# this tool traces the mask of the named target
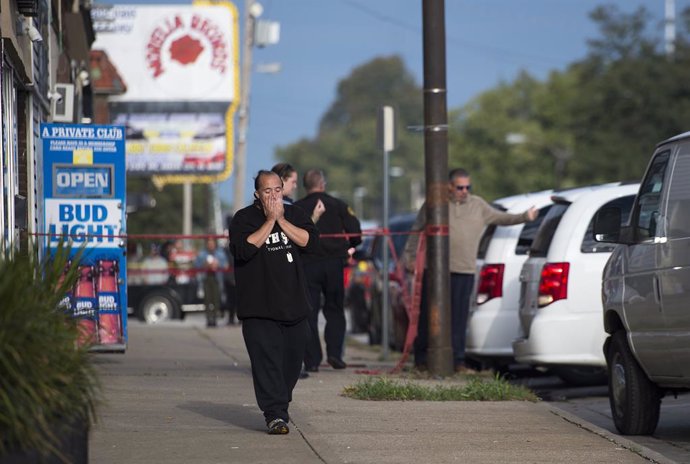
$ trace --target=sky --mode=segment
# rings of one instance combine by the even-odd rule
[[[315,136],[320,119],[335,99],[339,81],[347,78],[353,69],[377,57],[399,55],[419,84],[423,85],[422,0],[259,0],[264,10],[261,18],[281,23],[279,44],[253,49],[254,70],[251,76],[250,115],[247,146],[247,168],[244,198],[249,202],[253,189],[253,177],[259,169],[268,169],[279,160],[274,159],[274,148]],[[628,13],[643,5],[654,15],[654,33],[663,38],[664,0],[445,0],[448,108],[457,108],[502,81],[510,81],[523,69],[539,79],[545,79],[552,70],[561,70],[587,54],[587,39],[597,37],[597,29],[587,15],[598,5],[611,4]],[[233,202],[233,175],[219,187],[222,201],[229,204]],[[257,72],[261,64],[280,63],[281,70],[276,73]],[[169,3],[188,4],[188,1],[163,2],[157,1],[101,1],[97,3]],[[690,0],[675,0],[677,13],[690,6]],[[235,0],[242,24],[245,0]],[[308,167],[295,166],[299,172]]]

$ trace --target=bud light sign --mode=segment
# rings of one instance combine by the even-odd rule
[[[78,244],[77,246],[85,242],[87,247],[115,247],[120,239],[122,228],[122,209],[120,200],[92,200],[70,199],[45,199],[45,215],[48,228],[48,237],[51,244],[56,244],[61,240]]]
[[[97,351],[124,351],[127,338],[126,311],[125,210],[126,201],[124,128],[119,126],[59,124],[42,124],[41,129],[42,144],[43,180],[41,201],[44,251],[47,256],[62,243],[70,245],[70,266],[77,268],[77,279],[73,287],[61,301],[58,309],[67,312],[79,321],[80,341]]]

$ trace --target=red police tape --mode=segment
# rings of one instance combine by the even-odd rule
[[[407,315],[408,323],[402,355],[399,361],[389,373],[395,373],[400,371],[407,361],[417,335],[420,309],[422,281],[426,255],[425,251],[427,235],[448,235],[448,227],[428,228],[423,232],[394,232],[381,228],[364,230],[359,234],[348,233],[328,234],[320,234],[320,238],[341,238],[345,239],[360,236],[382,236],[386,238],[394,268],[393,277],[400,283],[403,304]],[[203,240],[212,239],[229,240],[228,234],[95,234],[80,233],[76,234],[32,233],[38,237],[54,237],[67,238],[78,244],[92,238],[96,241],[120,239],[124,241],[120,245],[129,249],[129,245],[136,242],[165,241],[171,244],[178,240]],[[198,274],[207,272],[207,270],[194,267],[195,252],[184,248],[176,255],[181,258],[179,262],[168,258],[168,268],[142,268],[143,261],[130,262],[127,270],[128,278],[145,279],[149,276],[165,276],[172,281],[188,280],[193,278]],[[407,283],[405,266],[398,257],[391,237],[395,236],[419,234],[420,238],[417,246],[414,270],[411,280],[411,289]],[[222,273],[233,273],[232,266],[216,270]],[[374,370],[358,370],[357,373],[368,374],[379,374]]]

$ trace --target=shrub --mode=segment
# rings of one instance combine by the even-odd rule
[[[33,252],[0,253],[0,456],[22,450],[35,450],[44,455],[55,455],[64,459],[58,448],[59,438],[56,432],[60,425],[90,423],[95,417],[94,413],[99,391],[99,383],[85,347],[77,347],[78,328],[70,316],[58,309],[59,303],[76,280],[76,265],[68,262],[68,249],[61,245],[51,259],[38,264]]]

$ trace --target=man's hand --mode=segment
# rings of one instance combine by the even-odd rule
[[[283,202],[276,197],[271,195],[267,200],[264,206],[264,211],[267,217],[267,219],[271,220],[276,221],[283,217],[284,211]]]
[[[527,211],[527,215],[529,222],[534,221],[537,217],[539,213],[537,209],[533,206]]]
[[[319,199],[316,204],[313,211],[312,216],[312,221],[315,223],[319,220],[322,214],[326,211],[325,206],[322,201],[322,200]]]

